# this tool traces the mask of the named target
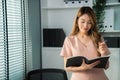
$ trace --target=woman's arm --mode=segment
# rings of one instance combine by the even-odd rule
[[[78,67],[72,67],[74,66],[70,67],[66,67],[66,63],[67,59],[68,58],[64,57],[64,67],[66,71],[74,72],[83,71],[90,69],[91,69],[98,64],[99,64],[99,61],[93,62],[95,63],[87,64],[85,63],[84,58],[82,64],[82,65]]]
[[[98,43],[99,44],[98,51],[99,52],[101,56],[106,56],[110,54],[110,52],[107,45],[104,40],[103,41]],[[109,67],[109,59],[105,67],[105,69],[108,69]]]
[[[99,52],[101,56],[106,56],[110,54],[110,52],[106,43],[106,42],[102,36],[101,38],[101,42],[98,43],[99,48],[98,46],[98,52]]]
[[[110,54],[110,52],[108,48],[106,43],[104,41],[102,42],[97,43],[99,44],[98,51],[101,55],[101,56],[105,56]]]

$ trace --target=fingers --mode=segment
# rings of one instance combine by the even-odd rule
[[[100,47],[106,47],[106,43],[104,42],[100,42],[98,43]]]
[[[100,63],[100,61],[96,61],[96,62],[89,64],[89,69],[91,69],[92,68]]]
[[[86,63],[85,62],[84,58],[82,63]]]
[[[107,46],[105,42],[104,41],[102,42],[97,43],[99,44],[98,51],[99,51],[101,55],[106,53],[108,47]]]
[[[82,61],[82,66],[85,66],[86,64],[84,58]]]
[[[100,61],[96,61],[96,62],[90,64],[86,64],[84,58],[81,66],[83,66],[85,70],[91,69],[95,66],[100,63]]]

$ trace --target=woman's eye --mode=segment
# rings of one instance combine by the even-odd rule
[[[83,21],[81,21],[81,23],[86,23]]]
[[[88,22],[88,24],[93,24],[90,22]]]

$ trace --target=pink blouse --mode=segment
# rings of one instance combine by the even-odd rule
[[[67,58],[75,56],[83,56],[89,59],[95,58],[99,56],[96,55],[98,54],[96,49],[95,46],[94,46],[92,41],[91,41],[87,44],[87,48],[77,37],[78,36],[70,36],[66,37],[61,51],[60,56],[67,57]],[[95,68],[88,70],[84,71],[74,72],[72,73],[71,80],[108,80],[107,76],[105,74],[104,69],[100,68]]]

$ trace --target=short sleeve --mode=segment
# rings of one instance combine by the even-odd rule
[[[64,41],[63,46],[61,50],[60,56],[64,57],[68,57],[72,56],[71,47],[70,43],[71,45],[71,43],[68,37],[66,37]]]

